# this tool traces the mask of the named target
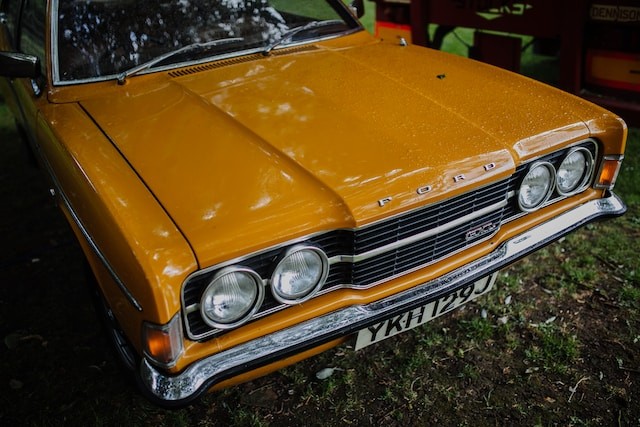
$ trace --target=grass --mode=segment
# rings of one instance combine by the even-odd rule
[[[527,360],[532,366],[541,367],[546,371],[550,371],[553,373],[564,374],[569,371],[576,361],[579,354],[579,345],[577,337],[560,328],[554,323],[545,323],[538,325],[535,329],[535,339],[530,342],[530,346],[525,352]]]
[[[467,336],[471,339],[476,340],[480,342],[484,342],[492,337],[495,329],[493,324],[485,318],[481,317],[474,317],[469,320],[461,321],[461,325]]]
[[[635,271],[632,271],[634,277],[630,279],[630,283],[625,283],[620,291],[619,298],[621,304],[628,307],[640,308],[640,288],[636,286],[639,281],[637,277]]]

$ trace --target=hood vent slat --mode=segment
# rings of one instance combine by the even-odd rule
[[[253,61],[258,59],[265,58],[265,56],[259,53],[258,54],[254,54],[237,57],[188,67],[168,72],[169,77],[180,77],[227,66]],[[279,56],[287,54],[318,50],[319,49],[314,45],[304,45],[302,46],[275,50],[270,53],[270,56]]]

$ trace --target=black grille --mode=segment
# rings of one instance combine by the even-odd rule
[[[511,178],[498,183],[428,207],[350,232],[342,237],[350,240],[344,244],[354,248],[347,254],[361,255],[367,252],[386,245],[390,245],[422,233],[426,233],[470,215],[477,211],[506,201]],[[491,223],[496,231],[502,221],[503,209],[498,209],[487,216],[466,222],[457,227],[446,231],[353,264],[348,263],[347,268],[341,269],[341,274],[327,281],[325,287],[333,287],[345,283],[357,286],[366,286],[392,277],[433,262],[476,242],[478,238],[469,240],[467,234],[470,230]]]
[[[480,210],[507,200],[509,192],[513,189],[517,174],[511,178],[446,201],[410,212],[357,230],[337,230],[308,239],[305,243],[317,246],[323,249],[329,258],[339,255],[360,255],[383,246],[393,244],[421,233],[425,233],[470,215]],[[347,262],[332,264],[324,289],[347,285],[364,287],[382,281],[436,261],[473,244],[486,236],[482,235],[475,238],[468,238],[469,231],[488,224],[496,231],[505,219],[505,212],[517,212],[517,208],[513,209],[503,207],[492,212],[488,215],[466,222],[457,227],[356,263]],[[238,263],[252,269],[264,278],[269,278],[283,248],[277,248]],[[199,304],[200,298],[215,271],[190,279],[183,292],[184,304],[186,308]],[[213,330],[201,318],[198,309],[187,314],[188,329],[192,338],[198,339],[211,335]],[[277,308],[279,304],[267,293],[260,312],[264,312]]]
[[[364,286],[396,276],[421,266],[432,263],[441,258],[463,249],[486,237],[485,233],[472,239],[467,236],[469,232],[485,225],[487,230],[498,230],[503,217],[503,207],[487,216],[466,223],[461,226],[420,241],[414,244],[408,245],[358,263],[353,264],[353,284],[357,286]]]
[[[424,233],[425,237],[408,244],[404,244],[374,256],[368,256],[356,262],[339,262],[331,265],[328,278],[324,286],[325,290],[342,286],[366,287],[374,285],[430,264],[476,244],[499,230],[501,225],[524,214],[517,205],[517,190],[528,169],[528,165],[520,165],[512,176],[507,179],[448,200],[428,206],[355,230],[337,230],[313,237],[303,242],[294,242],[284,247],[272,249],[248,258],[236,264],[251,268],[263,278],[270,278],[272,271],[283,251],[292,245],[303,243],[320,247],[330,258],[340,255],[359,256],[387,245],[391,245]],[[207,285],[216,271],[214,270],[190,279],[183,289],[183,303],[188,312],[186,317],[189,336],[193,339],[203,339],[219,332],[209,327],[201,318],[199,310],[188,310],[197,306]],[[257,316],[281,306],[267,290],[264,302]],[[563,150],[543,158],[557,168],[568,150]],[[595,159],[596,149],[595,143],[589,142],[581,145],[590,149]],[[475,213],[492,206],[502,206],[495,209],[488,209],[488,213],[480,216]],[[432,232],[439,227],[443,227],[440,233]],[[552,202],[562,196],[554,194]],[[454,227],[447,227],[454,222],[458,224]]]

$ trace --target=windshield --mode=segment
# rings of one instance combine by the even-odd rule
[[[57,17],[54,26],[54,39],[58,41],[54,48],[54,80],[58,82],[72,82],[111,78],[143,66],[142,70],[164,68],[260,51],[268,53],[271,49],[294,43],[305,42],[331,37],[359,28],[358,24],[337,0],[91,0],[59,0]]]

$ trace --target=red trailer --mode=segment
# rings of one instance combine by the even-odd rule
[[[468,56],[515,71],[520,70],[521,38],[512,35],[533,35],[536,51],[558,56],[558,87],[586,98],[620,114],[631,125],[640,126],[640,3],[636,0],[565,0],[561,2],[549,0],[376,0],[376,34],[383,38],[402,37],[409,42],[440,49],[444,37],[459,26],[475,29],[473,43]]]

